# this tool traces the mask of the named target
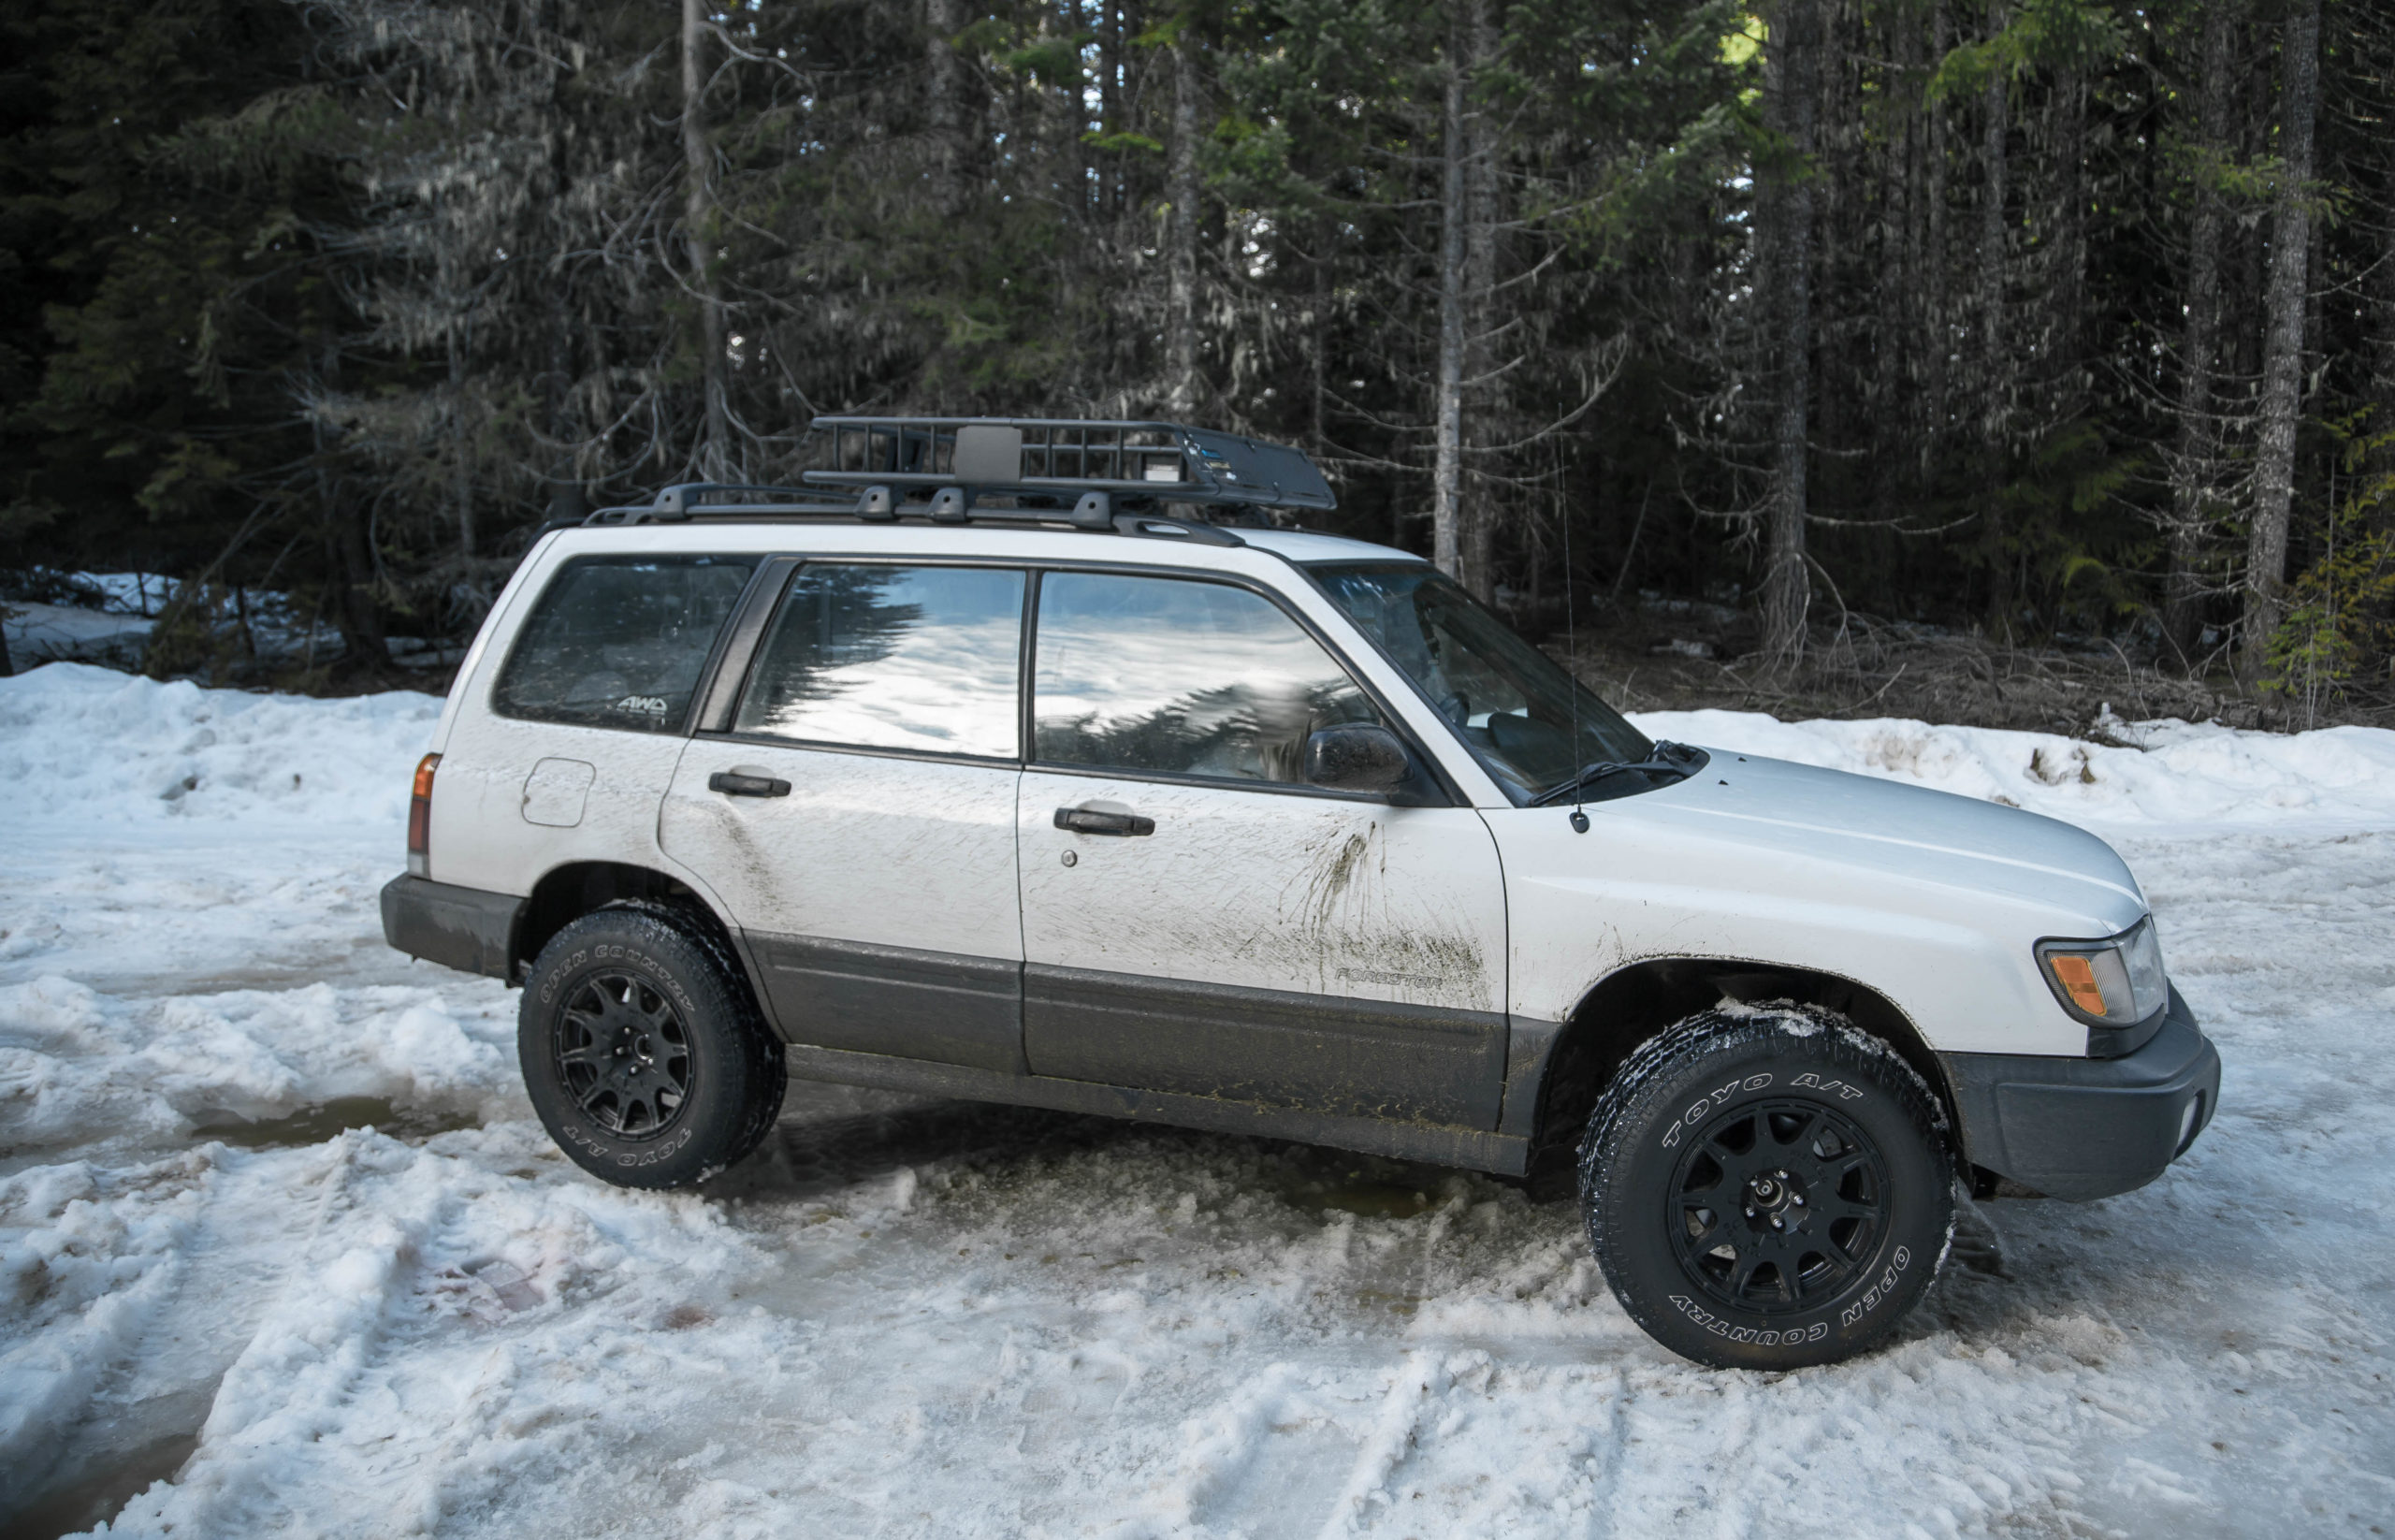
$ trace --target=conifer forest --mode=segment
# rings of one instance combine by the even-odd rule
[[[0,569],[171,574],[191,596],[288,595],[370,674],[391,636],[468,637],[540,526],[682,480],[787,482],[806,466],[810,418],[837,411],[1174,418],[1300,444],[1326,467],[1341,506],[1313,523],[1428,554],[1536,636],[1658,594],[1735,610],[1744,666],[1798,676],[1872,626],[2091,647],[2255,695],[2386,701],[2395,655],[2395,6],[2355,0],[10,0],[0,39]],[[179,656],[162,632],[152,671],[207,668],[205,627]]]

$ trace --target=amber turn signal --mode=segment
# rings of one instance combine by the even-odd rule
[[[2103,992],[2096,978],[2092,961],[2084,956],[2057,952],[2048,957],[2049,965],[2075,1006],[2091,1015],[2103,1016],[2107,1014]]]
[[[440,753],[428,753],[420,761],[414,777],[407,831],[407,851],[409,871],[416,877],[428,877],[430,802]]]

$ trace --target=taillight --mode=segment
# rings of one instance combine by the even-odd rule
[[[420,761],[414,777],[407,834],[407,865],[412,876],[429,878],[428,861],[430,802],[440,754],[428,752]]]

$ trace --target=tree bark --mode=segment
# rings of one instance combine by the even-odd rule
[[[935,170],[935,202],[942,211],[952,211],[959,204],[958,191],[962,174],[963,73],[951,39],[961,28],[957,0],[925,0],[924,73],[926,119],[931,138]]]
[[[2047,412],[2056,427],[2076,419],[2086,407],[2085,365],[2083,344],[2085,317],[2088,196],[2085,178],[2088,79],[2075,61],[2056,72],[2052,98],[2056,212],[2054,242],[2049,259],[2052,265],[2052,331],[2049,341],[2050,371],[2054,394]]]
[[[1873,360],[1879,396],[1871,430],[1875,450],[1873,475],[1875,500],[1884,517],[1898,507],[1909,469],[1907,448],[1920,443],[1929,424],[1922,416],[1923,343],[1926,327],[1920,327],[1923,246],[1920,225],[1920,182],[1922,168],[1922,16],[1910,7],[1896,7],[1887,19],[1894,35],[1892,83],[1897,106],[1880,167],[1883,207],[1878,247],[1881,262],[1881,281],[1878,286]]]
[[[2281,619],[2302,371],[2302,340],[2312,234],[2307,187],[2313,174],[2314,124],[2318,86],[2319,0],[2304,0],[2286,21],[2283,31],[2279,182],[2273,200],[2267,284],[2262,391],[2254,477],[2255,498],[2249,533],[2242,640],[2245,673],[2258,678],[2266,664],[2268,646]]]
[[[2373,407],[2366,429],[2372,443],[2367,461],[2368,472],[2375,478],[2395,478],[2395,146],[2380,145],[2382,193],[2378,212],[2380,245],[2370,289],[2373,337],[2371,352],[2371,398]],[[2378,529],[2395,530],[2395,494],[2378,501],[2374,521]]]
[[[1199,196],[1198,169],[1198,89],[1195,53],[1184,24],[1171,42],[1173,94],[1168,170],[1166,381],[1165,408],[1168,415],[1181,420],[1194,414],[1200,399],[1198,353],[1197,283]]]
[[[712,158],[704,135],[702,112],[705,76],[702,60],[707,13],[702,0],[682,0],[682,138],[686,179],[684,232],[690,283],[699,300],[703,427],[696,469],[703,480],[727,480],[732,463],[724,313],[707,239]]]
[[[1930,475],[1947,438],[1951,410],[1951,359],[1954,347],[1950,327],[1948,225],[1949,123],[1947,102],[1941,95],[1929,103],[1926,127],[1922,312],[1919,322],[1924,336],[1923,404],[1930,425],[1921,445],[1919,466],[1924,480]],[[1931,60],[1943,60],[1952,42],[1947,0],[1931,0]]]
[[[1999,636],[2010,631],[2012,598],[2009,543],[2003,491],[2007,468],[2007,434],[2012,370],[2006,349],[2005,287],[2008,263],[2007,184],[2010,118],[2009,81],[2001,69],[1992,67],[1981,93],[1981,157],[1984,178],[1980,213],[1977,283],[1980,329],[1980,480],[1977,494],[1981,516],[1982,554],[1988,576],[1987,618]],[[1990,7],[1990,36],[2002,31],[2006,15],[2000,2]]]
[[[466,393],[465,346],[459,335],[463,322],[451,327],[447,340],[447,367],[451,409],[451,458],[452,498],[458,525],[458,548],[461,558],[470,564],[475,556],[477,545],[472,497],[472,429]]]
[[[1780,0],[1765,51],[1764,122],[1778,139],[1757,179],[1764,273],[1764,321],[1772,378],[1770,467],[1764,508],[1766,551],[1761,588],[1763,642],[1766,659],[1774,666],[1793,666],[1803,658],[1809,597],[1807,554],[1808,412],[1811,389],[1811,283],[1814,196],[1811,183],[1822,19],[1820,0]]]
[[[1468,81],[1462,127],[1465,147],[1463,317],[1465,330],[1463,389],[1458,433],[1459,449],[1488,439],[1500,394],[1493,334],[1496,327],[1498,188],[1493,121],[1484,107],[1472,99]],[[1483,603],[1495,602],[1494,545],[1499,514],[1488,482],[1467,458],[1459,484],[1461,582]],[[1461,0],[1464,67],[1475,71],[1491,58],[1497,47],[1489,0]]]
[[[2206,0],[2199,94],[2199,166],[2189,236],[2189,256],[2182,299],[2185,320],[2180,344],[2182,366],[2172,471],[2172,497],[2163,624],[2164,635],[2184,665],[2195,663],[2201,632],[2208,513],[2206,507],[2216,468],[2218,437],[2214,410],[2214,355],[2219,319],[2220,259],[2226,212],[2217,180],[2217,158],[2228,153],[2230,46],[2233,33],[2232,0]]]
[[[1452,29],[1444,83],[1443,112],[1441,223],[1438,266],[1439,323],[1434,410],[1433,525],[1433,562],[1444,573],[1459,579],[1463,575],[1460,511],[1462,396],[1467,329],[1466,308],[1467,138],[1465,126],[1467,71],[1461,53],[1462,28],[1459,22]]]

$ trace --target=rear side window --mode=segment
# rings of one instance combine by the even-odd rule
[[[735,719],[735,732],[811,743],[1012,759],[1018,745],[1020,648],[1025,574],[1020,570],[810,562],[799,572],[778,610]]]
[[[1252,591],[1216,583],[1097,574],[1052,573],[1042,578],[1038,604],[1035,710],[1038,759],[1048,763],[1278,783],[1302,783],[1305,744],[1312,733],[1327,726],[1380,720],[1370,700],[1316,640],[1270,602]]]
[[[753,556],[694,556],[657,558],[584,558],[564,565],[543,592],[506,661],[493,694],[494,708],[502,716],[538,721],[663,733],[680,731],[708,656],[760,559]]]

